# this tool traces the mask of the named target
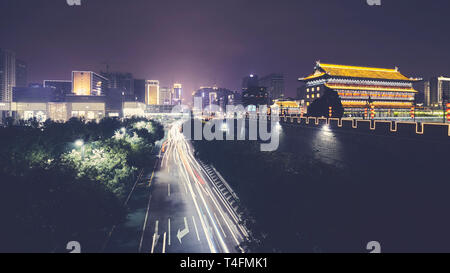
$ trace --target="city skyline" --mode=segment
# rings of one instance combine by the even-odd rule
[[[448,63],[450,59],[446,46],[450,41],[445,34],[445,18],[443,13],[450,4],[446,1],[407,1],[383,2],[381,6],[369,6],[364,0],[355,0],[338,3],[331,1],[302,2],[282,1],[275,5],[269,1],[230,1],[226,2],[198,1],[194,4],[181,1],[95,1],[82,1],[82,5],[72,7],[60,0],[24,1],[8,1],[1,2],[0,7],[11,12],[0,19],[2,37],[12,37],[3,41],[0,47],[11,50],[28,64],[28,82],[41,82],[48,78],[64,80],[72,70],[83,70],[99,72],[108,70],[132,73],[136,78],[149,79],[158,79],[167,86],[180,81],[185,88],[185,98],[202,86],[215,84],[233,90],[240,90],[241,77],[251,74],[266,75],[272,73],[283,73],[285,77],[286,96],[294,96],[298,85],[297,78],[309,72],[311,63],[319,60],[329,63],[382,67],[399,66],[402,73],[425,78],[450,74]],[[172,21],[162,20],[163,14],[174,9],[183,10]],[[150,20],[144,14],[149,8],[158,10]],[[116,20],[118,15],[130,20]],[[102,16],[96,16],[98,9],[102,10]],[[258,19],[270,16],[271,20]],[[28,42],[39,39],[39,43]],[[233,14],[233,20],[226,19]]]
[[[141,253],[151,270],[161,267],[170,272],[285,272],[278,267],[300,268],[300,253],[450,253],[449,185],[450,117],[450,59],[448,27],[449,0],[314,0],[0,0],[0,160],[2,224],[0,228],[0,253]]]

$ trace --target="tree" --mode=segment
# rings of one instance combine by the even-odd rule
[[[319,98],[312,102],[308,109],[308,116],[317,117],[329,117],[329,112],[331,106],[332,108],[332,117],[337,118],[342,118],[344,111],[339,95],[335,91],[327,90],[322,97]]]

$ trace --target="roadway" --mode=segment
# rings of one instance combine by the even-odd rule
[[[191,143],[187,141],[181,131],[182,121],[177,121],[172,124],[168,130],[167,139],[161,150],[157,166],[149,181],[150,191],[146,213],[139,244],[139,252],[144,253],[227,253],[244,252],[240,245],[248,233],[240,223],[239,217],[228,202],[218,190],[205,171],[194,156]]]

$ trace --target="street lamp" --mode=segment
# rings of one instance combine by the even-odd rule
[[[76,140],[75,142],[75,146],[81,149],[81,154],[83,162],[84,160],[85,152],[85,148],[84,141],[82,140]]]

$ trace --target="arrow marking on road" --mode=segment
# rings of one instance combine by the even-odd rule
[[[156,221],[155,230],[155,232],[153,236],[153,241],[152,246],[151,253],[154,253],[154,247],[156,246],[160,236],[158,234],[158,227],[159,221]]]
[[[182,230],[179,229],[177,235],[178,241],[179,239],[180,244],[182,244],[182,238],[186,236],[189,232],[189,228],[188,226],[187,219],[185,216],[184,219],[185,228]]]

